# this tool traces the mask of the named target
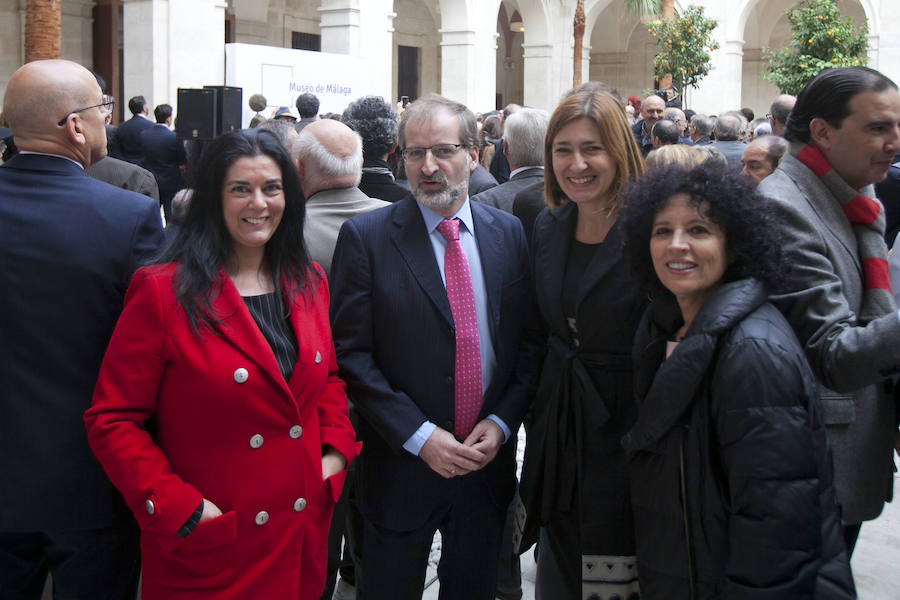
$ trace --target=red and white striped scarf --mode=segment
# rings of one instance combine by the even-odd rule
[[[791,143],[791,154],[817,175],[841,206],[854,231],[857,241],[859,256],[862,264],[864,290],[862,303],[859,314],[860,321],[866,323],[895,309],[895,305],[889,275],[886,245],[883,238],[885,227],[885,215],[881,203],[860,193],[849,185],[843,179],[832,167],[817,146]]]

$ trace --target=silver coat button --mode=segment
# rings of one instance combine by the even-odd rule
[[[269,514],[264,510],[258,512],[255,517],[255,523],[260,526],[266,524],[269,519]]]
[[[235,370],[233,375],[234,381],[240,384],[246,382],[249,376],[248,370],[242,367]]]
[[[263,435],[258,434],[254,434],[250,439],[249,443],[251,448],[256,449],[262,446],[264,441]]]
[[[297,499],[294,503],[294,510],[297,512],[301,512],[306,508],[307,504],[306,499],[301,497]]]
[[[148,499],[145,503],[145,509],[148,514],[151,515],[155,514],[155,506],[152,500]]]
[[[321,363],[322,359],[321,353],[317,351],[316,354],[315,359],[315,363],[317,364]]]
[[[295,425],[289,429],[289,434],[292,439],[297,439],[301,437],[302,433],[302,427],[299,425]]]

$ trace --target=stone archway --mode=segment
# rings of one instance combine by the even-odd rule
[[[496,101],[495,108],[501,108],[507,104],[512,103],[520,104],[524,103],[524,68],[523,43],[525,34],[528,25],[521,14],[516,0],[503,0],[500,5],[497,17],[496,87]]]
[[[396,15],[393,20],[393,56],[392,89],[397,101],[401,95],[408,95],[411,100],[430,92],[440,92],[441,72],[442,74],[441,59],[440,10],[437,1],[427,0],[394,0],[393,11]],[[414,70],[414,77],[409,74],[409,70]]]
[[[762,49],[766,47],[777,49],[785,46],[790,42],[792,34],[786,12],[793,5],[788,5],[782,0],[746,0],[738,17],[731,22],[732,32],[740,26],[736,35],[730,34],[728,39],[744,39],[741,78],[741,107],[749,107],[758,115],[765,115],[772,100],[780,91],[773,85],[760,76],[765,73],[765,64],[762,58]],[[863,20],[868,20],[870,39],[877,36],[875,26],[871,17],[871,5],[867,9],[868,0],[838,0],[837,4],[843,16],[852,16],[855,24],[859,24]]]
[[[603,82],[618,90],[623,99],[633,95],[643,96],[645,90],[652,88],[654,79],[652,63],[656,50],[655,40],[647,33],[646,28],[637,15],[629,13],[621,0],[613,2],[598,2],[588,14],[586,37],[590,33],[590,80]]]

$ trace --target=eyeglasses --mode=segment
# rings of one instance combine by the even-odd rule
[[[77,109],[70,112],[62,119],[58,122],[58,126],[63,126],[70,115],[80,113],[95,108],[99,108],[104,115],[108,115],[112,112],[115,101],[113,96],[104,94],[101,99],[103,101],[99,104]]]
[[[438,144],[427,148],[417,147],[412,147],[406,148],[402,151],[402,155],[406,162],[412,164],[420,163],[425,160],[427,152],[431,151],[433,157],[438,160],[450,160],[457,152],[461,148],[465,146],[462,144]]]

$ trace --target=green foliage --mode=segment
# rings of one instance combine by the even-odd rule
[[[763,58],[767,62],[766,73],[761,76],[777,86],[782,93],[797,95],[809,81],[824,69],[839,67],[866,65],[866,57],[868,28],[866,23],[857,29],[853,25],[853,17],[843,17],[833,0],[802,0],[786,13],[793,29],[793,38],[789,45],[776,52],[769,48],[763,49]]]
[[[662,0],[625,0],[625,6],[628,11],[639,15],[643,17],[657,17],[661,14],[662,8]]]
[[[668,74],[672,74],[673,84],[682,91],[687,87],[695,87],[710,71],[710,52],[719,48],[718,43],[711,38],[712,31],[718,26],[717,20],[704,17],[704,7],[690,6],[682,13],[677,14],[674,21],[657,20],[648,24],[648,32],[655,37],[659,51],[654,60],[655,76],[660,80]]]

